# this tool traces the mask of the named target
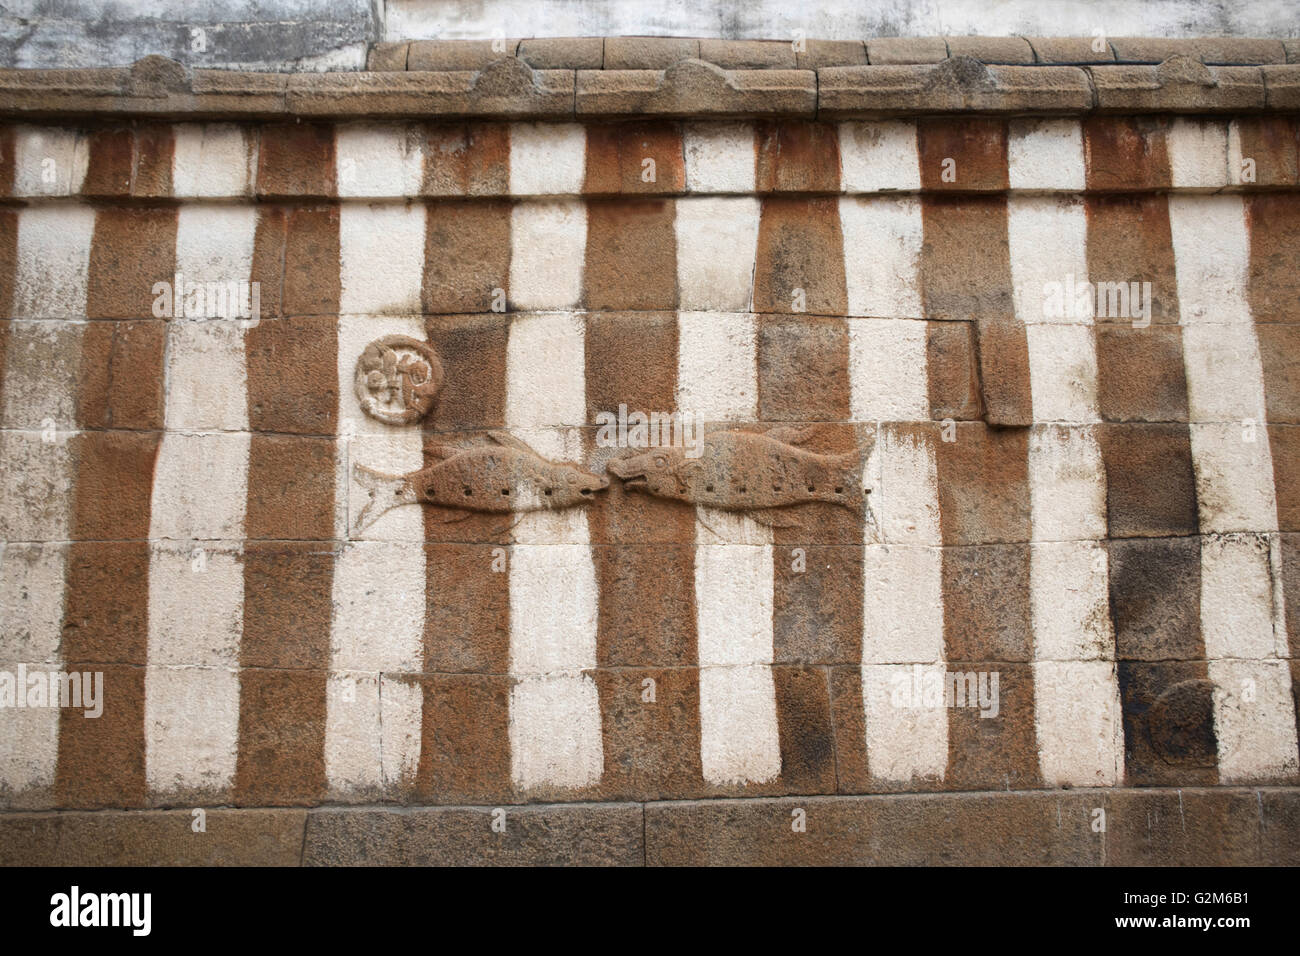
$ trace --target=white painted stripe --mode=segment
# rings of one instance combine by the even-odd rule
[[[75,466],[70,451],[81,350],[80,323],[11,322],[4,374],[4,402],[0,409],[0,596],[0,668],[15,674],[18,663],[47,671],[61,668],[61,636],[66,594],[65,580]],[[24,209],[19,212],[15,313],[47,315],[84,315],[88,257],[94,221],[92,210],[78,206]],[[0,707],[0,806],[48,806],[57,766],[59,709]]]
[[[737,312],[748,310],[752,303],[752,288],[761,205],[755,197],[681,198],[676,203],[677,276],[680,307],[685,310]]]
[[[931,410],[928,391],[927,322],[915,319],[849,319],[848,327],[850,376],[852,383],[850,405],[853,420],[892,422],[919,421],[929,419]]]
[[[1097,371],[1092,308],[1076,309],[1072,287],[1087,288],[1086,218],[1078,199],[1049,196],[1016,196],[1008,201],[1008,230],[1016,316],[1026,324],[1035,425],[1030,434],[1028,464],[1031,505],[1030,601],[1034,654],[1035,698],[1035,722],[1041,775],[1050,785],[1109,786],[1118,783],[1124,755],[1113,629],[1110,622],[1107,553],[1101,542],[1107,535],[1105,470],[1092,422],[1097,422]],[[1061,310],[1049,308],[1055,290]]]
[[[772,609],[774,605],[772,531],[747,517],[703,507],[697,509],[695,567],[698,660],[700,669],[701,758],[705,780],[716,785],[773,780],[781,771],[781,762],[774,679],[770,668],[774,657]],[[747,314],[679,313],[677,408],[706,422],[733,420],[752,421],[757,417],[757,368],[754,318]]]
[[[418,128],[408,124],[378,123],[348,123],[336,128],[336,161],[339,197],[403,198],[420,195],[424,169],[423,141]]]
[[[76,319],[84,317],[89,259],[95,219],[94,210],[82,205],[29,206],[19,212],[17,253],[18,263],[14,292],[13,317]]]
[[[1229,182],[1227,164],[1228,141],[1227,124],[1221,120],[1209,120],[1174,116],[1169,127],[1166,141],[1171,171],[1171,185],[1177,189],[1216,189],[1224,187]]]
[[[243,327],[237,319],[204,317],[196,296],[174,289],[174,296],[184,295],[187,317],[173,319],[167,324],[165,431],[155,464],[150,516],[151,547],[148,598],[148,644],[145,695],[146,780],[155,799],[197,792],[218,797],[227,792],[234,779],[238,741],[239,687],[238,670],[244,596],[242,558],[249,458],[246,372]],[[187,283],[249,282],[257,214],[251,206],[188,205],[178,213],[175,267]]]
[[[1012,190],[1081,191],[1087,186],[1081,124],[1077,119],[1055,118],[1012,118],[1008,124],[1008,169],[1009,185]]]
[[[86,137],[74,129],[66,128],[17,126],[14,130],[14,196],[24,197],[76,195],[81,190],[88,166],[89,146]]]
[[[853,420],[882,422],[864,472],[870,513],[864,527],[863,621],[861,674],[868,768],[874,779],[891,782],[944,778],[948,759],[948,714],[944,708],[924,708],[894,694],[896,682],[914,680],[914,663],[925,673],[943,674],[945,666],[941,536],[934,432],[907,430],[904,423],[930,420],[926,322],[918,318],[922,313],[918,273],[922,235],[920,203],[913,197],[887,198],[844,198],[840,203],[851,314],[902,317],[855,319],[849,321],[850,408]],[[844,124],[840,143],[875,144],[869,163],[886,161],[890,139],[905,139],[908,169],[916,170],[915,131],[911,124]],[[845,188],[864,187],[866,170],[852,179],[846,158]]]
[[[883,120],[843,122],[839,128],[842,189],[849,193],[867,193],[897,190],[919,190],[921,185],[916,126],[912,121]]]
[[[515,196],[556,195],[576,195],[581,193],[585,179],[586,157],[586,130],[582,123],[513,123],[510,128],[510,195]]]
[[[757,366],[756,321],[751,314],[680,312],[678,323],[678,370],[676,392],[677,409],[684,414],[692,414],[702,422],[753,421],[757,416]]]
[[[347,315],[406,314],[420,313],[425,251],[425,208],[422,204],[345,202],[340,205],[340,313]]]
[[[524,790],[543,786],[577,788],[597,784],[605,764],[597,686],[586,671],[597,667],[598,598],[595,568],[586,513],[581,507],[558,511],[525,513],[515,528],[509,567],[510,623],[510,674],[517,681],[511,689],[509,731],[514,786]],[[581,314],[559,313],[515,317],[511,324],[507,350],[506,424],[545,459],[582,463],[582,432],[574,427],[585,421],[585,324]]]
[[[774,600],[772,531],[747,517],[713,509],[699,508],[696,526],[695,576],[700,694],[701,757],[704,779],[712,784],[729,785],[771,781],[779,775],[782,766],[774,679],[771,667],[774,658],[773,613]]]
[[[581,200],[522,201],[513,206],[511,220],[511,255],[509,299],[516,310],[559,309],[572,308],[580,302],[586,253],[586,206]]]
[[[256,174],[258,154],[258,140],[248,135],[248,128],[236,124],[216,123],[180,123],[173,127],[172,195],[177,198],[228,198],[249,195]]]
[[[923,311],[920,286],[917,277],[923,239],[921,202],[915,197],[898,197],[842,198],[839,204],[844,249],[846,282],[849,314],[888,318],[923,318]]]
[[[358,800],[392,793],[395,787],[410,785],[420,752],[420,725],[423,700],[418,687],[398,680],[381,680],[381,674],[404,675],[422,669],[426,579],[423,511],[417,504],[393,508],[360,534],[352,530],[366,494],[350,475],[356,463],[397,476],[423,467],[422,440],[419,428],[392,428],[370,418],[361,411],[354,394],[353,382],[356,360],[369,342],[391,333],[424,339],[423,322],[417,317],[341,316],[338,327],[339,429],[337,499],[348,503],[339,516],[338,538],[346,541],[335,560],[330,675],[327,699],[325,758],[328,791],[337,799]]]
[[[749,193],[754,190],[756,179],[755,127],[749,122],[702,122],[685,124],[683,134],[687,191],[694,193]]]
[[[1272,537],[1278,526],[1269,437],[1263,423],[1264,397],[1262,366],[1246,292],[1249,266],[1249,239],[1240,195],[1195,196],[1171,194],[1168,201],[1176,268],[1191,424],[1191,448],[1196,476],[1201,542],[1201,627],[1211,679],[1215,682],[1214,708],[1220,780],[1243,783],[1297,772],[1297,730],[1285,661],[1275,659],[1286,646],[1285,623],[1274,609],[1271,567]]]

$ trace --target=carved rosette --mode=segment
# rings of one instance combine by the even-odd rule
[[[427,343],[405,335],[387,335],[368,344],[358,359],[355,376],[355,391],[362,410],[372,418],[390,425],[406,425],[420,421],[433,409],[443,382],[443,368],[437,354]]]

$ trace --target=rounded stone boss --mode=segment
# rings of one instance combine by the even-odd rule
[[[412,424],[426,416],[434,406],[443,382],[443,368],[437,354],[427,343],[405,335],[387,335],[368,344],[358,359],[355,375],[355,391],[362,410],[371,417],[390,425]]]

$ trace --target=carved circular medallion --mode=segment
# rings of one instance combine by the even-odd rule
[[[423,418],[434,406],[443,381],[443,369],[436,352],[425,342],[403,335],[388,335],[371,342],[358,359],[355,376],[355,391],[362,410],[372,418],[391,425],[411,424]]]

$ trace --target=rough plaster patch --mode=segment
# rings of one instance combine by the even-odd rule
[[[225,793],[233,781],[236,767],[239,717],[239,681],[237,671],[223,667],[164,667],[151,665],[145,672],[145,730],[146,782],[154,799],[173,794],[197,791],[215,795]]]
[[[874,122],[856,121],[839,124],[839,138],[842,173],[842,187],[845,192],[880,192],[892,190],[917,190],[921,186],[916,126],[912,121],[883,120]]]
[[[585,204],[579,200],[518,202],[512,210],[511,223],[510,301],[516,310],[573,308],[581,300],[583,271],[585,263],[587,226]]]
[[[756,320],[751,314],[680,312],[678,319],[679,345],[676,398],[679,411],[696,415],[702,421],[753,420],[757,413],[757,371]]]
[[[1215,684],[1214,707],[1215,736],[1218,743],[1218,772],[1222,783],[1274,780],[1295,775],[1298,770],[1296,722],[1291,679],[1287,661],[1210,660],[1208,664],[1209,677]]]
[[[683,131],[687,191],[698,193],[749,193],[755,188],[755,132],[752,124],[745,122],[721,123],[709,122],[705,123],[685,123]]]
[[[851,415],[854,420],[896,422],[927,420],[930,415],[927,366],[927,325],[924,321],[908,319],[853,319],[848,322]]]
[[[340,197],[376,197],[395,198],[416,196],[420,194],[424,170],[424,154],[418,128],[405,124],[379,123],[341,124],[336,131],[336,161],[338,172],[338,192]]]
[[[17,275],[14,288],[13,315],[17,317],[48,318],[82,318],[85,314],[87,279],[91,243],[96,215],[90,207],[79,205],[28,206],[20,211],[18,220]]]
[[[924,315],[918,273],[923,237],[921,203],[915,196],[902,197],[846,197],[840,200],[839,207],[844,250],[849,315],[893,318],[920,318]]]
[[[759,227],[760,203],[755,197],[681,198],[676,202],[677,277],[680,309],[694,311],[743,311],[751,307],[754,266]]]
[[[1228,184],[1227,153],[1227,127],[1224,121],[1174,117],[1167,133],[1167,146],[1171,170],[1173,188],[1220,188]]]
[[[206,198],[222,198],[248,195],[257,167],[258,144],[256,137],[250,137],[248,128],[240,125],[219,123],[180,123],[173,126],[172,194],[177,198],[201,197]]]
[[[510,129],[510,193],[515,196],[550,195],[575,195],[581,193],[585,177],[586,157],[586,131],[584,125],[573,123],[514,123]]]
[[[421,308],[421,290],[425,251],[425,207],[421,204],[371,204],[347,202],[340,205],[340,312],[347,314],[417,314]]]
[[[941,662],[944,656],[942,581],[942,555],[940,549],[926,546],[868,544],[864,549],[862,662],[871,664],[920,663]]]
[[[16,196],[63,196],[74,195],[80,192],[88,168],[89,148],[86,138],[76,130],[65,128],[17,126],[14,131],[14,159],[13,188]]]
[[[917,666],[912,664],[863,664],[861,672],[868,768],[873,779],[896,783],[915,783],[925,779],[942,780],[948,764],[948,710],[943,707],[898,706],[893,691],[903,681],[910,687],[917,677]],[[940,662],[920,666],[921,682],[944,678],[946,665]]]
[[[1041,190],[1082,191],[1086,185],[1082,128],[1079,120],[1060,118],[1014,118],[1008,121],[1008,172],[1010,188],[1014,190]]]
[[[1115,665],[1112,661],[1038,661],[1033,666],[1036,731],[1038,743],[1040,772],[1047,786],[1109,787],[1121,783],[1124,748],[1121,709]]]

